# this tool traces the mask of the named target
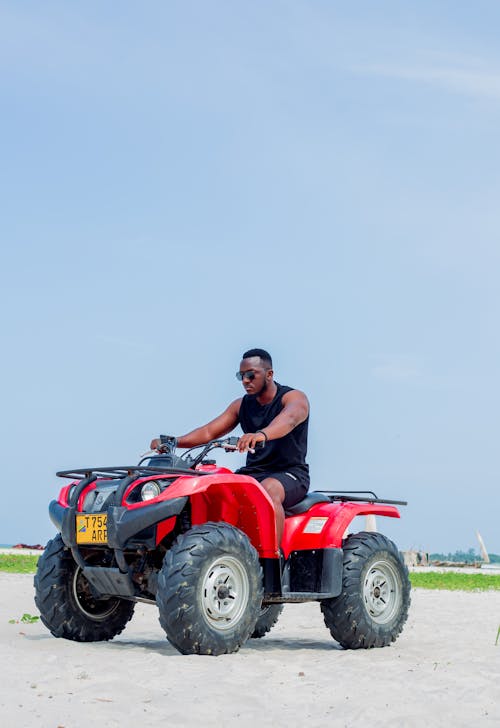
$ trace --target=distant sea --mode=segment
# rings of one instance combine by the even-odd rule
[[[12,548],[12,545],[10,544],[0,544],[0,548]]]

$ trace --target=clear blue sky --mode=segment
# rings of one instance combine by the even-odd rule
[[[334,2],[262,2],[0,2],[1,283],[2,479],[0,542],[45,542],[54,532],[46,507],[59,490],[56,469],[135,462],[158,432],[180,434],[218,414],[242,389],[234,376],[243,350],[258,345],[273,353],[277,381],[305,390],[311,401],[310,460],[313,488],[370,488],[382,496],[409,500],[400,522],[378,523],[401,546],[445,551],[476,546],[475,529],[480,530],[489,551],[500,553],[499,496],[500,130],[500,5],[496,2]]]

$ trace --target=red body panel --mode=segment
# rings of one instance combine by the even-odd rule
[[[173,516],[159,523],[157,527],[156,538],[156,543],[157,545],[172,531],[175,526],[177,518],[176,516]]]
[[[75,481],[65,486],[60,490],[58,501],[59,505],[66,507],[69,505],[68,502],[68,498],[69,492],[72,487],[77,481]]]
[[[270,498],[260,484],[250,476],[234,474],[230,469],[213,466],[203,466],[204,475],[181,475],[164,490],[157,498],[139,503],[127,503],[126,499],[132,489],[149,480],[172,479],[172,475],[158,475],[141,478],[129,485],[121,504],[131,510],[146,508],[156,503],[180,497],[188,497],[191,502],[191,520],[193,525],[201,525],[207,522],[225,521],[246,533],[261,558],[278,558],[279,554],[276,532],[274,507]],[[399,511],[395,506],[369,503],[336,501],[317,504],[304,514],[287,517],[281,546],[285,559],[292,551],[341,547],[344,534],[352,520],[357,516],[369,514],[399,518]],[[157,545],[174,528],[176,520],[175,515],[157,525]],[[58,501],[61,506],[68,507],[69,489],[79,481],[74,481],[61,489]],[[94,480],[81,494],[77,509],[82,510],[85,496],[97,486]]]

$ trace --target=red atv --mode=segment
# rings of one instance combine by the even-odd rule
[[[39,561],[35,582],[35,600],[43,622],[54,636],[79,641],[109,640],[121,632],[131,618],[136,601],[158,604],[160,622],[169,640],[182,654],[219,654],[235,652],[250,637],[262,637],[276,623],[284,603],[318,601],[332,636],[345,648],[385,647],[398,637],[407,618],[410,599],[410,584],[406,567],[395,544],[379,533],[363,532],[343,537],[354,516],[372,514],[399,518],[398,506],[406,503],[380,499],[372,492],[341,493],[336,491],[313,491],[288,511],[280,550],[277,542],[274,508],[265,490],[251,476],[239,475],[205,458],[212,448],[236,449],[237,437],[211,441],[194,457],[195,448],[177,457],[174,439],[165,438],[164,453],[143,458],[138,465],[62,471],[56,475],[72,480],[49,505],[50,517],[60,533],[49,543]]]

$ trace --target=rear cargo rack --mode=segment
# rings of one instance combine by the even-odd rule
[[[357,491],[359,490],[351,491],[318,490],[314,493],[319,493],[328,497],[332,502],[337,501],[345,502],[349,501],[360,502],[378,503],[382,504],[406,506],[409,502],[405,501],[395,500],[380,498],[372,491]]]

